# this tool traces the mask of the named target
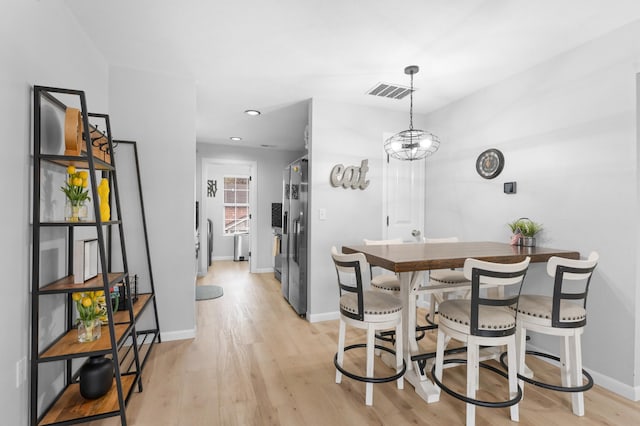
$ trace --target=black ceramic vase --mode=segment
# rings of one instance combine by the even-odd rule
[[[113,367],[112,360],[103,356],[91,356],[80,369],[79,374],[79,389],[82,396],[87,399],[95,399],[104,395],[111,388],[113,380]]]

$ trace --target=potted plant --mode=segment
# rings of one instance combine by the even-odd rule
[[[520,218],[507,224],[510,228],[513,234],[511,244],[529,247],[535,247],[535,239],[534,237],[538,232],[542,230],[542,225],[527,218]]]

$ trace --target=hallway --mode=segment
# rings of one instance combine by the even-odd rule
[[[415,424],[464,425],[464,404],[444,394],[439,403],[427,405],[415,393],[412,386],[405,382],[405,390],[397,390],[394,383],[374,385],[374,407],[364,406],[364,384],[345,378],[340,386],[334,383],[335,371],[332,362],[337,343],[338,321],[311,324],[297,316],[280,294],[280,286],[271,273],[249,274],[247,262],[220,261],[214,263],[207,276],[198,280],[198,285],[212,284],[224,287],[224,297],[196,302],[197,334],[196,339],[168,342],[156,345],[143,374],[144,392],[133,394],[127,410],[128,423],[135,426],[258,425],[398,425]],[[640,424],[640,405],[621,398],[597,386],[585,394],[586,416],[580,419],[571,413],[569,397],[527,386],[520,408],[520,425],[567,425]],[[508,409],[477,408],[477,425],[515,425],[509,420]],[[503,391],[502,383],[481,373],[482,390],[478,397],[494,398],[494,390]],[[464,387],[464,368],[445,371],[445,379]],[[92,425],[118,425],[118,418],[111,418]],[[421,345],[434,345],[435,333],[431,332]],[[364,335],[348,328],[347,340]],[[531,366],[548,370],[545,363],[533,361]],[[351,358],[364,367],[364,355]],[[376,371],[384,374],[386,367],[377,362]]]

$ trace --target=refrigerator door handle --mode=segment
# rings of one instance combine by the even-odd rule
[[[299,242],[298,242],[300,234],[300,219],[298,218],[293,221],[293,230],[294,236],[293,240],[294,244],[294,248],[293,252],[294,256],[294,262],[299,263]]]
[[[288,234],[288,212],[286,211],[284,212],[283,225],[283,233],[284,235]]]

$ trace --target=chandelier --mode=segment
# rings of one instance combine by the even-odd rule
[[[408,130],[404,130],[394,135],[385,141],[384,148],[387,154],[392,157],[401,160],[406,160],[410,161],[422,159],[434,153],[438,150],[440,143],[439,138],[431,133],[421,130],[413,128],[413,77],[419,70],[419,66],[414,65],[405,67],[404,72],[411,76],[410,101],[410,124]]]

